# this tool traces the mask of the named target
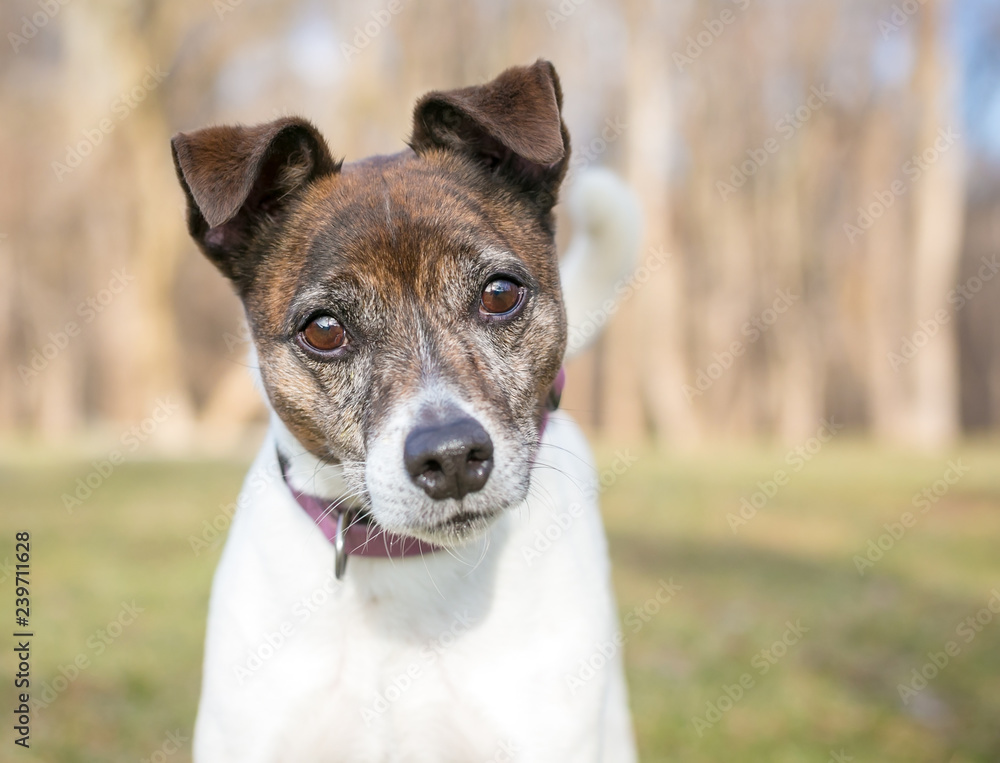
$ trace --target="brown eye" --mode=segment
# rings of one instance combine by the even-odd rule
[[[313,319],[300,333],[301,340],[311,349],[322,352],[330,352],[340,348],[346,343],[346,334],[342,325],[334,317],[327,315],[322,315]]]
[[[494,315],[500,315],[512,312],[521,302],[523,295],[523,287],[507,279],[499,278],[491,281],[485,286],[481,298],[481,308],[486,313]]]

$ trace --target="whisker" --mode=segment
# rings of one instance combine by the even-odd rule
[[[329,505],[316,521],[317,525],[323,519],[329,516],[344,503],[353,499],[362,497],[363,493],[355,491],[342,496]],[[361,512],[357,512],[345,530],[345,532],[358,523],[361,519]]]
[[[557,506],[557,501],[548,490],[538,485],[533,484],[529,486],[528,494],[529,498],[536,499],[548,509],[554,511]],[[530,506],[528,508],[530,512]]]
[[[483,562],[488,554],[492,537],[493,526],[491,525],[487,528],[487,532],[483,539],[483,548],[479,558],[469,571],[464,577],[468,578],[470,576],[476,571]]]
[[[347,501],[356,496],[356,493],[347,493],[336,498],[329,502],[321,514],[316,518],[315,522],[318,523],[329,516]]]
[[[538,443],[539,450],[543,447],[555,449],[567,454],[571,455],[587,468],[596,474],[598,473],[598,469],[584,457],[570,449],[553,443],[543,441]]]
[[[585,489],[575,477],[561,468],[553,465],[537,461],[530,466],[530,471],[533,471],[537,469],[549,469],[561,475],[571,482],[575,487],[581,491]]]
[[[427,562],[422,547],[420,550],[420,555],[424,568],[429,580],[441,599],[445,600],[446,598],[441,591],[433,577],[429,567],[427,566]]]

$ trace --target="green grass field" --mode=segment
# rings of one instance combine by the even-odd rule
[[[1000,446],[968,445],[943,458],[922,458],[837,440],[796,471],[785,464],[785,450],[734,450],[684,457],[633,446],[639,459],[603,496],[619,602],[624,622],[631,697],[643,761],[860,761],[946,762],[1000,761],[1000,616],[986,607],[1000,604],[1000,513]],[[4,634],[14,631],[14,533],[30,530],[32,549],[32,690],[52,703],[34,713],[30,752],[12,746],[13,661],[10,635],[3,638],[4,760],[73,761],[188,760],[191,743],[169,757],[168,733],[190,737],[199,689],[201,648],[209,584],[220,548],[194,554],[189,540],[237,494],[246,461],[144,462],[123,464],[71,515],[60,498],[92,469],[88,461],[7,448],[0,458],[0,595]],[[782,467],[790,477],[753,517],[734,532],[727,516]],[[923,513],[912,498],[944,476],[949,458],[968,470]],[[854,558],[886,532],[886,522],[900,536],[862,576]],[[933,678],[902,699],[898,688],[922,668]],[[679,593],[653,613],[660,580],[680,586]],[[614,462],[612,448],[597,449],[602,465]],[[900,523],[906,511],[914,514],[911,528]],[[945,667],[927,667],[931,653]]]

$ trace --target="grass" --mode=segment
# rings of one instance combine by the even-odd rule
[[[970,443],[945,458],[924,458],[836,440],[795,473],[784,463],[784,450],[740,450],[680,456],[633,447],[640,460],[602,496],[622,617],[653,601],[661,580],[681,586],[679,592],[636,630],[627,627],[626,662],[642,761],[885,761],[970,763],[1000,760],[1000,616],[983,610],[1000,581],[1000,446]],[[17,759],[66,762],[147,760],[162,748],[170,731],[189,738],[199,690],[201,649],[209,584],[220,547],[194,553],[189,541],[236,496],[247,463],[242,461],[124,463],[71,515],[60,500],[92,466],[69,456],[39,458],[7,449],[0,457],[0,563],[13,560],[13,533],[27,529],[32,534],[32,667],[35,693],[60,689],[49,706],[33,714],[31,750]],[[791,479],[734,533],[727,516],[783,466]],[[855,557],[910,510],[916,521],[863,576],[856,569]],[[960,651],[905,705],[897,687],[953,640]],[[926,514],[912,507],[913,496],[942,476],[950,458],[970,468]],[[0,571],[4,618],[13,617],[14,578]],[[725,709],[745,673],[753,683],[727,711],[716,716],[707,703]],[[143,611],[128,625],[111,625],[131,602]],[[0,664],[5,683],[14,672],[11,650],[5,646]],[[955,630],[976,612],[987,622],[974,630]],[[612,464],[613,450],[598,448],[600,462]],[[189,759],[189,742],[170,761]],[[76,674],[67,667],[80,657],[86,666]],[[787,632],[789,622],[805,631],[799,638]],[[792,646],[774,646],[784,635]]]

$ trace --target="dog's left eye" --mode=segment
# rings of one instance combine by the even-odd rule
[[[506,278],[496,278],[487,283],[482,292],[480,304],[480,309],[483,313],[493,316],[501,316],[509,314],[519,307],[523,300],[525,288]]]
[[[312,350],[325,353],[334,351],[343,347],[346,342],[346,333],[342,325],[333,317],[329,315],[321,315],[312,319],[299,333],[300,341]]]

